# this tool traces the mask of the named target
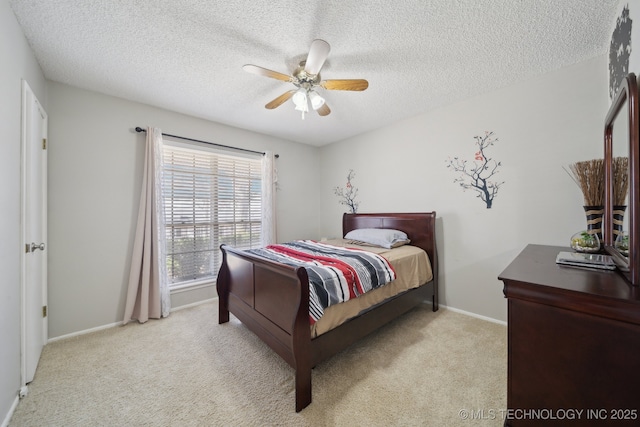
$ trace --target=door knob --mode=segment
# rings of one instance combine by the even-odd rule
[[[35,243],[31,243],[31,248],[30,246],[31,252],[33,252],[37,249],[44,250],[45,248],[45,243],[42,243],[38,245]]]

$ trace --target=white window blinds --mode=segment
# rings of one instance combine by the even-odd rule
[[[165,144],[163,155],[163,195],[166,229],[167,274],[170,285],[182,284],[186,282],[216,277],[221,263],[220,245],[224,243],[240,249],[260,247],[262,190],[261,185],[261,159],[238,156],[176,145]]]

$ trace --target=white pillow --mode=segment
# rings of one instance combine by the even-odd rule
[[[371,245],[378,246],[389,249],[407,244],[410,241],[405,233],[401,231],[393,229],[366,228],[362,229],[356,229],[349,232],[344,236],[345,239],[349,239],[359,242],[363,242]]]

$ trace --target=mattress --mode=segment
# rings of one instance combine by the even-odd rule
[[[311,326],[311,337],[314,338],[336,327],[371,307],[387,299],[410,289],[416,288],[432,280],[433,275],[430,261],[426,252],[416,246],[406,245],[397,248],[389,249],[353,244],[350,240],[340,239],[332,239],[325,242],[330,245],[360,249],[378,254],[387,259],[396,272],[396,279],[388,284],[368,292],[358,297],[339,304],[333,305],[326,308],[322,317]]]

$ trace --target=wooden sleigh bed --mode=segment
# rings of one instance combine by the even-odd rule
[[[438,262],[435,237],[436,212],[423,213],[343,214],[343,236],[351,230],[367,228],[381,228],[401,230],[406,233],[411,241],[410,245],[419,247],[426,252],[431,265],[432,279],[420,286],[410,289],[376,304],[336,327],[315,337],[311,335],[309,313],[309,281],[306,269],[278,263],[225,245],[221,246],[223,261],[217,278],[217,290],[219,297],[219,324],[227,323],[230,312],[295,369],[296,413],[310,404],[312,399],[311,380],[311,371],[314,366],[339,352],[358,340],[424,302],[431,302],[433,311],[438,311]]]

